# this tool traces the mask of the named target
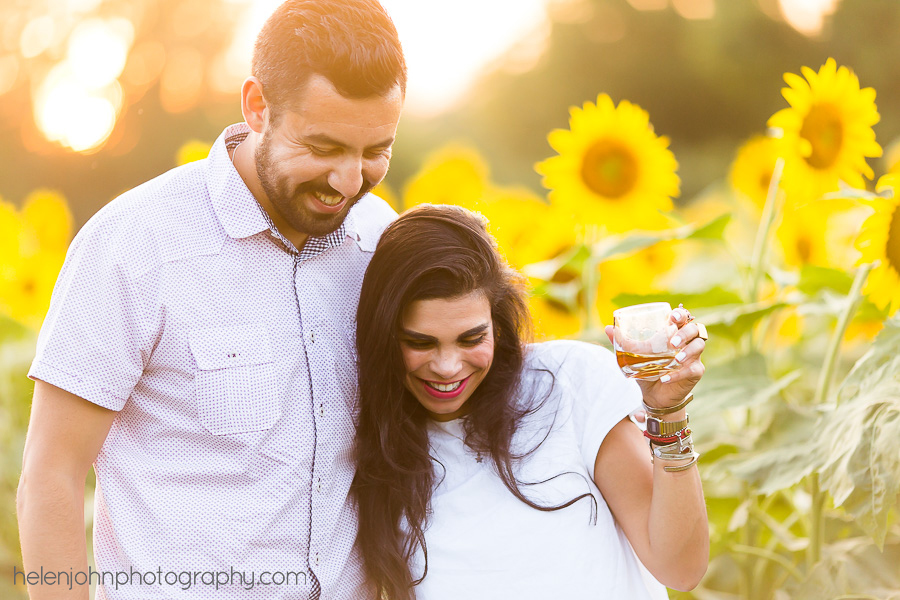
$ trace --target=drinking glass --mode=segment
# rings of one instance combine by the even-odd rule
[[[614,339],[613,343],[618,365],[627,377],[651,381],[658,379],[666,373],[674,370],[681,366],[673,359],[679,350],[671,346],[670,341],[679,327],[669,319],[672,311],[671,306],[665,302],[655,302],[624,307],[614,311]]]

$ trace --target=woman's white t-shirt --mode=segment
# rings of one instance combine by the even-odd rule
[[[430,423],[429,434],[438,483],[432,497],[433,512],[425,531],[428,556],[428,575],[415,589],[417,600],[467,600],[509,598],[517,600],[580,599],[653,600],[668,598],[664,587],[652,578],[637,558],[622,530],[618,527],[593,480],[593,467],[601,442],[612,427],[640,406],[641,396],[637,383],[622,376],[613,355],[602,347],[575,341],[553,341],[529,346],[521,381],[520,402],[543,402],[542,406],[525,420],[514,437],[512,451],[520,453],[541,445],[518,465],[516,475],[520,482],[544,482],[519,487],[528,498],[544,506],[558,505],[589,492],[597,502],[585,497],[567,508],[550,512],[539,511],[518,500],[502,483],[489,457],[479,456],[464,444],[464,420]],[[422,575],[424,560],[420,549],[411,566],[414,578]]]

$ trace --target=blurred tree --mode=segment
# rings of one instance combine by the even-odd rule
[[[841,1],[819,35],[807,38],[778,17],[777,0],[703,0],[716,9],[709,19],[688,19],[681,15],[692,0],[669,1],[665,10],[639,11],[637,0],[552,0],[547,30],[525,41],[487,71],[453,111],[427,120],[404,116],[388,182],[399,193],[428,152],[452,140],[465,141],[482,151],[499,183],[518,183],[542,191],[533,164],[553,155],[545,136],[550,129],[566,127],[569,105],[580,105],[606,92],[617,102],[626,98],[647,110],[658,134],[668,136],[680,165],[682,203],[725,174],[739,143],[763,129],[766,117],[787,104],[772,90],[782,86],[781,74],[805,64],[817,69],[829,55],[858,72],[862,85],[876,88],[882,120],[875,131],[885,146],[900,135],[900,64],[884,57],[900,55],[900,4],[893,0]],[[224,0],[71,0],[66,5],[16,0],[0,5],[0,130],[5,142],[0,149],[0,194],[18,205],[35,188],[57,188],[69,199],[77,227],[114,196],[172,167],[179,148],[191,138],[211,143],[225,125],[241,120],[238,92],[250,58],[233,55],[234,32],[249,19],[254,5]],[[34,105],[47,74],[66,57],[74,30],[86,21],[118,18],[131,22],[127,60],[117,80],[122,98],[115,126],[104,145],[87,155],[47,142],[36,124]]]

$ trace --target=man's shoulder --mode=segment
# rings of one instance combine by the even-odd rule
[[[208,251],[209,244],[221,244],[223,234],[210,204],[206,176],[205,161],[201,160],[172,169],[121,194],[95,213],[81,229],[73,242],[73,246],[89,244],[102,246],[116,262],[127,264],[135,277],[172,258],[178,251],[192,253]]]
[[[368,193],[354,205],[348,217],[348,228],[357,234],[360,248],[368,252],[374,251],[381,234],[386,227],[397,218],[397,212],[384,200],[372,193]]]

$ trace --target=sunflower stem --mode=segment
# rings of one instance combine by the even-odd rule
[[[758,301],[759,290],[764,273],[764,264],[766,257],[768,245],[768,239],[775,219],[777,202],[779,194],[780,182],[784,166],[784,159],[779,157],[776,161],[770,181],[761,219],[754,245],[750,268],[750,281],[748,302],[754,302]]]
[[[876,264],[865,264],[858,268],[844,308],[839,317],[835,330],[830,338],[814,396],[814,406],[823,406],[828,400],[842,340],[851,321],[858,309],[863,299],[861,291],[870,272]],[[824,507],[826,495],[820,485],[819,474],[814,472],[810,477],[810,491],[812,498],[810,520],[810,541],[807,565],[810,570],[819,562],[824,541]]]
[[[874,263],[861,265],[856,274],[843,311],[839,317],[836,328],[829,341],[816,389],[814,404],[820,406],[825,403],[833,380],[834,370],[843,337],[852,319],[855,315],[863,299],[861,292],[871,270],[875,267]]]

